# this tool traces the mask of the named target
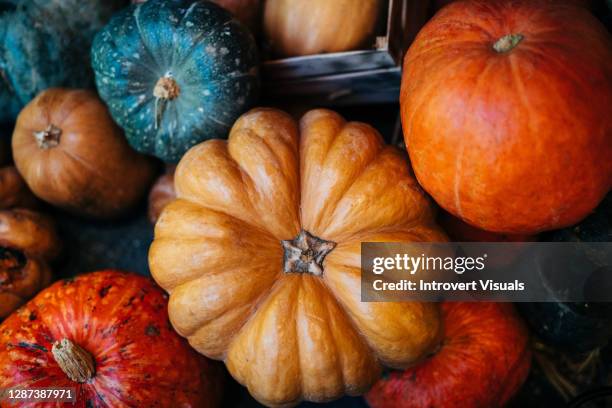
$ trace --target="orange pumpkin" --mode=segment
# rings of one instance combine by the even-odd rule
[[[518,234],[530,234],[575,224],[590,213],[612,187],[612,122],[609,117],[609,103],[612,99],[612,39],[604,27],[584,8],[569,3],[546,0],[466,0],[452,3],[439,12],[422,30],[406,55],[402,82],[401,107],[405,140],[416,176],[421,184],[443,208],[472,225],[487,231]]]
[[[148,217],[151,223],[155,224],[164,208],[172,201],[176,198],[176,194],[174,186],[174,176],[176,165],[166,165],[166,169],[163,175],[160,176],[153,186],[149,194],[148,205]]]
[[[223,375],[216,364],[199,355],[172,330],[166,315],[167,295],[149,279],[135,274],[112,270],[106,270],[87,274],[57,282],[43,291],[3,322],[0,326],[0,388],[26,387],[35,388],[72,388],[76,400],[74,404],[49,402],[45,407],[155,407],[212,408],[217,406],[222,393]]]
[[[264,10],[264,27],[267,38],[272,48],[277,54],[288,57],[353,50],[365,45],[369,39],[374,44],[373,36],[381,7],[387,3],[380,0],[266,0]]]
[[[32,297],[43,288],[49,285],[52,277],[49,262],[56,258],[60,251],[61,245],[52,221],[43,215],[24,209],[0,210],[0,319],[4,318]]]
[[[18,170],[36,196],[54,205],[78,214],[93,217],[108,218],[120,215],[131,208],[146,194],[155,174],[155,167],[151,159],[137,153],[130,148],[120,129],[113,121],[106,107],[93,92],[83,90],[49,89],[40,94],[22,110],[18,118],[12,139],[13,156]]]
[[[256,109],[242,116],[233,127],[228,141],[210,140],[191,149],[180,161],[174,178],[178,198],[166,207],[157,224],[148,260],[155,280],[171,294],[168,311],[173,325],[198,351],[212,358],[224,360],[231,374],[261,402],[268,405],[292,405],[302,400],[327,401],[345,394],[361,394],[378,378],[382,364],[406,368],[423,358],[435,346],[440,330],[438,305],[426,303],[365,303],[360,300],[360,242],[365,241],[444,241],[447,237],[434,225],[431,205],[411,175],[405,155],[393,147],[385,146],[380,135],[370,125],[347,121],[329,110],[314,110],[305,115],[298,126],[288,114],[274,109]]]

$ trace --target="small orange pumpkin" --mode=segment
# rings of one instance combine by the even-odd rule
[[[0,210],[0,319],[7,317],[10,313],[23,304],[51,282],[51,270],[48,263],[57,257],[61,248],[59,239],[52,221],[43,215],[24,209]]]
[[[166,169],[163,175],[160,176],[153,186],[149,194],[148,205],[148,217],[151,223],[155,224],[164,208],[177,197],[174,186],[174,177],[176,166],[174,165],[166,165]]]
[[[178,198],[166,207],[157,224],[148,260],[155,280],[170,293],[169,314],[173,325],[201,354],[224,361],[232,375],[261,402],[268,405],[293,405],[302,400],[327,401],[345,394],[362,394],[380,376],[381,366],[407,367],[422,359],[436,344],[440,331],[438,305],[427,303],[365,303],[360,298],[360,253],[362,241],[446,241],[446,237],[434,223],[432,207],[410,172],[406,156],[400,151],[384,144],[379,133],[367,124],[345,121],[339,114],[326,110],[314,110],[305,115],[298,126],[288,114],[274,109],[256,109],[242,116],[233,127],[228,141],[210,140],[191,149],[180,162],[174,178]]]
[[[108,218],[120,215],[137,203],[146,193],[154,177],[155,167],[151,159],[137,153],[130,148],[120,129],[113,121],[106,107],[93,92],[83,90],[49,89],[40,94],[22,110],[18,118],[12,139],[13,156],[18,170],[36,196],[54,205],[78,214],[93,217]]]

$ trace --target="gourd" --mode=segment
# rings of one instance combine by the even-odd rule
[[[189,148],[205,139],[226,137],[233,122],[255,101],[259,85],[257,49],[252,36],[230,13],[210,2],[187,0],[149,0],[116,14],[108,25],[96,36],[92,48],[92,57],[98,91],[108,106],[115,121],[123,128],[130,143],[136,150],[153,155],[170,162],[177,161]]]
[[[88,274],[57,282],[39,294],[0,325],[0,387],[5,388],[22,386],[50,388],[72,388],[75,395],[78,407],[134,406],[143,407],[215,407],[219,399],[222,375],[214,364],[195,353],[170,327],[166,313],[167,296],[148,278],[128,273],[108,270]]]
[[[61,246],[54,224],[50,219],[40,214],[24,209],[16,209],[12,210],[0,209],[0,321],[6,317],[51,282],[51,270],[49,263],[58,256]]]
[[[261,10],[262,0],[209,0],[231,12],[233,16],[237,18],[242,23],[251,30],[254,36],[258,33],[260,25]],[[143,3],[148,0],[131,0],[132,5],[133,4]]]
[[[168,165],[163,175],[159,177],[153,186],[149,194],[148,207],[148,216],[149,220],[152,224],[156,223],[161,213],[166,206],[176,198],[176,194],[174,186],[174,175],[176,166],[172,165]]]
[[[531,356],[528,333],[511,304],[475,302],[449,302],[442,305],[444,325],[444,337],[438,349],[425,361],[413,368],[402,372],[391,372],[378,382],[365,397],[372,408],[428,408],[433,407],[456,408],[464,407],[477,408],[503,407],[518,390],[525,380],[530,370]]]
[[[102,27],[113,12],[127,2],[122,0],[90,0],[86,1],[72,0],[53,1],[39,0],[26,0],[19,2],[2,2],[4,10],[0,7],[0,122],[13,121],[21,109],[40,92],[47,88],[57,86],[80,87],[93,87],[93,77],[88,52],[94,34]]]
[[[223,360],[232,375],[261,403],[272,406],[297,404],[300,400],[327,401],[346,395],[362,394],[380,376],[381,366],[407,367],[424,358],[437,342],[440,328],[437,304],[425,303],[363,303],[360,296],[360,244],[371,241],[446,241],[446,237],[434,223],[431,205],[412,176],[404,153],[384,144],[379,133],[365,123],[347,122],[332,110],[310,110],[297,125],[288,113],[264,108],[249,111],[234,124],[228,141],[212,140],[192,148],[181,160],[174,175],[177,198],[165,208],[156,225],[154,240],[148,255],[153,278],[170,293],[169,315],[175,329],[198,351],[211,358]]]
[[[586,9],[569,4],[544,0],[488,1],[469,0],[452,3],[438,13],[419,34],[407,53],[404,64],[400,102],[404,136],[416,176],[425,190],[447,211],[478,228],[499,233],[531,234],[576,224],[595,208],[612,186],[612,127],[606,101],[612,100],[612,41],[608,32]]]
[[[277,54],[287,57],[354,50],[364,45],[367,40],[373,40],[372,36],[378,19],[379,13],[384,2],[380,0],[364,0],[357,2],[350,0],[266,0],[264,8],[264,29],[268,40],[272,48]]]
[[[114,123],[105,106],[93,92],[82,90],[53,89],[45,91],[35,98],[19,115],[12,140],[13,156],[17,168],[34,194],[45,201],[74,213],[90,217],[109,218],[119,216],[134,206],[146,193],[155,176],[155,165],[151,159],[138,154],[129,147],[121,131]]]

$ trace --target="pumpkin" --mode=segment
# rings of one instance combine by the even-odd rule
[[[124,4],[125,0],[66,0],[58,1],[36,0],[27,0],[20,2],[3,2],[5,11],[0,11],[0,122],[14,120],[21,109],[40,92],[52,86],[89,87],[94,86],[88,51],[94,34],[104,25],[112,13]]]
[[[174,186],[174,175],[176,166],[172,165],[168,165],[164,174],[160,176],[153,186],[149,194],[148,209],[148,217],[152,224],[155,224],[164,208],[172,201],[176,198],[176,194]]]
[[[254,35],[258,32],[260,24],[261,4],[261,0],[210,0],[229,11],[243,24],[250,29]],[[132,0],[131,3],[134,4],[143,3],[148,0]]]
[[[51,270],[48,263],[56,258],[59,253],[61,246],[54,226],[51,220],[40,214],[24,209],[16,209],[14,210],[0,210],[0,320],[6,317],[14,310],[36,294],[39,290],[47,286],[51,281]]]
[[[189,148],[205,139],[226,137],[231,125],[254,101],[258,91],[258,63],[257,50],[252,35],[226,11],[210,2],[187,0],[149,0],[116,14],[108,25],[96,37],[91,50],[97,86],[102,99],[106,102],[115,121],[123,128],[130,143],[136,150],[154,155],[166,161],[177,161]]]
[[[17,170],[14,166],[6,166],[4,167],[0,167],[0,209],[8,209],[17,207],[35,209],[38,205],[38,201],[29,189]]]
[[[385,2],[378,0],[363,0],[358,2],[351,0],[266,0],[264,10],[264,28],[267,39],[273,51],[279,55],[289,57],[325,53],[348,51],[353,50],[365,45],[368,40],[373,42],[373,35],[381,8]]]
[[[444,327],[444,336],[437,351],[426,361],[414,368],[401,372],[391,372],[377,383],[367,395],[366,399],[372,408],[425,408],[436,407],[453,408],[457,407],[484,408],[504,406],[518,390],[528,375],[531,362],[528,333],[515,312],[511,304],[479,302],[475,303],[458,302],[442,304]]]
[[[460,219],[445,212],[441,211],[438,217],[438,223],[445,231],[452,241],[461,242],[532,242],[537,240],[537,236],[531,235],[521,235],[496,233],[479,229],[472,226],[464,222]]]
[[[82,90],[53,89],[45,91],[35,98],[19,115],[12,140],[13,154],[16,166],[35,195],[54,205],[80,215],[105,218],[117,216],[134,206],[146,193],[154,177],[156,167],[150,159],[138,154],[129,147],[121,131],[114,123],[105,106],[93,92]]]
[[[530,234],[575,224],[595,208],[612,186],[612,124],[606,104],[612,99],[612,41],[605,29],[586,9],[573,5],[545,0],[489,1],[469,0],[452,3],[437,14],[421,31],[407,53],[404,63],[400,104],[405,140],[416,176],[423,187],[446,210],[475,227],[493,232]]]
[[[304,399],[319,402],[364,392],[379,377],[381,364],[404,368],[423,358],[437,342],[440,327],[437,304],[424,303],[361,303],[360,298],[360,242],[365,241],[445,241],[445,235],[434,225],[431,205],[412,177],[404,154],[392,147],[385,146],[380,135],[367,124],[346,121],[332,110],[314,110],[305,115],[298,126],[287,113],[262,107],[245,114],[234,124],[228,141],[210,140],[191,149],[180,162],[174,175],[177,198],[165,208],[155,227],[155,237],[148,255],[153,278],[170,293],[169,314],[174,327],[200,353],[225,362],[231,374],[250,391],[255,398],[266,405],[292,405]]]
[[[172,329],[167,319],[166,311],[167,297],[150,279],[130,273],[107,270],[57,282],[42,292],[0,325],[0,388],[23,386],[47,388],[52,387],[73,388],[76,396],[76,407],[136,406],[141,407],[214,407],[219,397],[220,374],[214,365],[193,351]]]

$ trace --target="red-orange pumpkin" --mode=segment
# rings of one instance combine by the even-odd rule
[[[439,349],[431,358],[418,366],[403,372],[393,372],[378,382],[367,395],[367,401],[374,408],[479,408],[502,407],[514,395],[526,378],[530,368],[531,358],[527,331],[511,304],[493,303],[457,303],[443,303],[444,336]]]
[[[58,282],[42,292],[0,325],[0,388],[27,386],[33,388],[66,387],[75,389],[78,407],[212,407],[218,403],[220,379],[217,366],[197,354],[171,328],[166,311],[168,296],[149,279],[137,275],[115,271],[102,271]],[[48,406],[64,406],[59,403]]]
[[[585,9],[569,3],[544,0],[467,0],[453,3],[442,10],[427,24],[411,47],[405,59],[401,96],[402,117],[405,139],[415,173],[421,184],[443,208],[471,224],[488,231],[529,234],[575,224],[597,206],[612,185],[612,122],[609,117],[609,108],[612,97],[612,40],[604,27]]]

